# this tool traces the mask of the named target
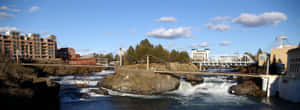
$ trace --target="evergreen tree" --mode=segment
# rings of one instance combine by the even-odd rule
[[[113,54],[111,53],[109,53],[105,55],[104,58],[107,58],[109,62],[112,61],[113,61]]]
[[[159,63],[160,61],[160,63],[168,61],[169,54],[168,50],[164,49],[162,45],[158,44],[160,45],[155,46],[153,50],[151,56],[152,54],[155,58],[150,59],[152,60],[150,61],[155,62]]]
[[[120,57],[117,53],[114,58],[114,61],[119,61]]]
[[[259,57],[259,55],[263,53],[261,49],[262,48],[259,48],[256,54],[256,59],[255,59],[258,63]]]
[[[177,52],[177,51],[173,49],[170,54],[169,59],[170,62],[175,62],[179,60],[179,52]]]
[[[126,54],[126,59],[127,63],[131,64],[136,62],[137,61],[136,58],[137,58],[136,55],[134,48],[131,46],[130,46],[127,51]]]
[[[180,52],[179,56],[179,60],[178,58],[179,62],[184,63],[188,63],[190,60],[188,53],[189,52],[183,51],[181,52]]]
[[[136,55],[138,60],[144,59],[145,61],[146,59],[145,55],[146,56],[147,55],[151,55],[153,49],[153,45],[150,43],[148,39],[145,39],[141,41],[139,45],[136,46]]]
[[[150,62],[163,63],[169,61],[173,62],[177,62],[188,63],[190,60],[190,58],[187,52],[185,51],[181,52],[175,51],[177,50],[172,50],[170,54],[166,48],[165,50],[161,44],[154,46],[154,45],[150,43],[148,39],[143,39],[137,46],[136,44],[136,48],[133,48],[131,45],[128,49],[125,55],[124,56],[125,62],[126,64],[130,64],[138,62],[142,62],[146,63],[146,56],[148,55],[153,57],[150,57]],[[120,56],[116,55],[114,60],[118,60]]]

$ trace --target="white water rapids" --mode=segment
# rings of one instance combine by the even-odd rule
[[[246,97],[238,96],[233,95],[228,93],[228,90],[231,86],[236,84],[234,81],[227,80],[225,76],[204,76],[204,83],[192,86],[190,83],[183,80],[181,80],[180,85],[178,89],[161,95],[138,95],[134,94],[122,93],[110,90],[108,90],[111,96],[125,96],[143,98],[150,99],[167,97],[182,101],[183,103],[187,101],[192,100],[195,98],[199,98],[203,101],[209,103],[213,102],[214,103],[224,103],[222,102],[236,103],[236,100],[246,100]],[[78,75],[62,76],[58,77],[58,76],[51,77],[51,78],[62,85],[61,92],[60,91],[61,97],[61,102],[66,103],[70,102],[85,101],[90,101],[98,97],[108,97],[110,96],[105,96],[92,92],[93,89],[98,89],[96,86],[97,84],[105,75],[113,73],[113,71],[106,72],[102,72],[85,75]],[[73,86],[77,84],[87,84],[89,87],[82,88],[78,88],[75,86]],[[83,98],[78,95],[84,93],[89,94],[89,98]]]
[[[228,93],[228,90],[231,86],[237,84],[233,81],[228,79],[224,76],[202,76],[204,79],[204,83],[192,86],[191,84],[187,82],[182,80],[178,89],[176,90],[159,95],[141,95],[122,93],[114,91],[108,90],[110,95],[106,96],[94,93],[93,90],[99,89],[96,85],[105,75],[114,73],[111,71],[105,71],[102,72],[84,75],[55,76],[50,78],[57,82],[61,84],[60,96],[61,102],[61,110],[96,110],[100,109],[107,110],[259,110],[281,110],[283,109],[292,110],[299,107],[298,105],[294,105],[288,104],[284,102],[276,102],[276,104],[269,103],[269,100],[267,100],[268,104],[258,98],[249,98],[251,97],[233,95]],[[88,86],[83,88],[79,88],[75,86],[73,86],[77,84],[87,84]]]

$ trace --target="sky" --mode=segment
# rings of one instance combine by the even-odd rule
[[[58,47],[71,47],[75,49],[77,53],[84,54],[95,53],[107,53],[109,52],[118,53],[119,48],[127,49],[130,45],[134,46],[142,40],[146,38],[153,44],[160,44],[169,50],[173,49],[190,52],[194,48],[202,49],[209,48],[212,54],[228,54],[249,52],[256,53],[259,48],[267,52],[278,42],[275,38],[281,35],[288,36],[288,45],[298,45],[300,41],[300,13],[299,0],[0,0],[0,32],[4,32],[10,30],[18,30],[24,34],[31,33],[40,33],[43,37],[52,34],[57,36]]]

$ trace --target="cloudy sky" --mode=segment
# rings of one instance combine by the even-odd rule
[[[275,41],[275,37],[281,34],[289,37],[288,43],[292,45],[297,45],[300,41],[300,13],[299,0],[146,0],[64,0],[0,0],[0,32],[4,32],[8,30],[18,30],[23,33],[40,33],[44,36],[49,34],[53,34],[57,36],[59,47],[73,47],[80,53],[84,54],[93,52],[102,53],[112,52],[116,53],[121,48],[128,48],[129,45],[135,45],[141,40],[147,38],[154,44],[162,44],[165,48],[190,51],[193,48],[210,48],[213,54],[225,54],[249,52],[254,53],[261,47],[265,52],[270,50]]]

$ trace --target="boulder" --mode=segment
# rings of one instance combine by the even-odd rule
[[[80,93],[80,98],[90,98],[90,95],[87,93]]]
[[[85,88],[89,86],[86,84],[75,84],[76,87],[81,88]]]
[[[202,77],[190,74],[189,74],[185,75],[186,80],[185,78],[186,81],[191,83],[193,86],[199,84],[203,83],[204,79]]]
[[[98,86],[116,91],[125,93],[138,94],[158,94],[174,90],[178,88],[180,81],[178,78],[169,75],[161,74],[157,74],[153,72],[143,70],[123,69],[117,69],[115,74],[109,75],[107,76],[98,83]]]
[[[94,89],[90,91],[95,93],[98,94],[105,95],[109,95],[108,91],[104,89],[100,88],[98,90],[94,90]]]
[[[229,92],[233,94],[240,95],[256,96],[266,96],[266,92],[262,91],[253,81],[247,80],[249,81],[243,81],[242,83],[235,85],[231,87],[230,86]]]

